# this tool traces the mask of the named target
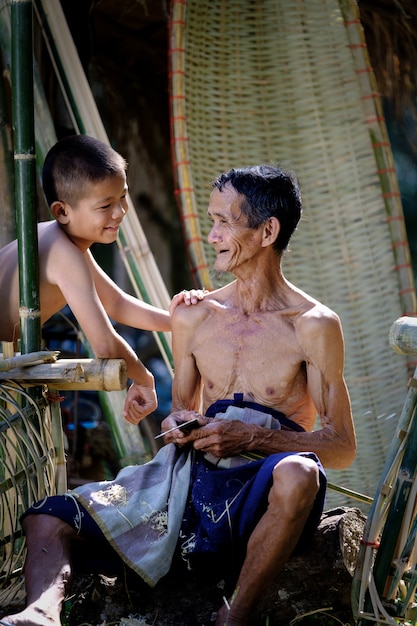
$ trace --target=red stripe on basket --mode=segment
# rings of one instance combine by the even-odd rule
[[[361,24],[360,20],[359,19],[355,19],[353,20],[349,20],[344,22],[345,26],[360,24]]]
[[[200,270],[207,269],[208,269],[208,264],[202,264],[197,266],[192,269],[193,273],[195,273]]]
[[[403,215],[400,215],[396,216],[388,216],[386,219],[387,223],[388,222],[400,220],[398,221],[404,221],[404,217]]]
[[[382,169],[378,169],[377,172],[379,174],[391,173],[395,172],[395,168],[384,168]]]
[[[382,116],[373,116],[365,119],[365,121],[367,124],[377,122],[384,122],[384,117]]]
[[[381,94],[376,92],[366,95],[362,96],[361,99],[363,100],[379,98]]]
[[[393,249],[395,249],[401,246],[408,246],[408,242],[403,240],[402,241],[396,242],[392,244]]]
[[[397,197],[401,197],[401,193],[399,192],[387,192],[383,194],[383,198]],[[400,219],[399,217],[398,219]]]
[[[181,220],[184,221],[187,219],[193,219],[191,218],[198,219],[199,216],[196,214],[184,214],[181,216]]]
[[[414,293],[414,288],[410,287],[405,289],[399,290],[399,295],[403,295],[409,293]],[[415,317],[415,312],[413,314]]]
[[[402,264],[394,266],[394,269],[397,270],[403,269],[407,269],[411,267],[411,264],[409,263],[406,263]]]
[[[176,161],[175,165],[178,167],[179,166],[188,166],[190,165],[190,161]]]
[[[190,239],[187,239],[186,241],[186,245],[191,245],[197,242],[201,242],[203,241],[202,237],[194,237]]]
[[[391,146],[390,142],[373,142],[372,145],[374,147],[389,147]]]
[[[174,193],[177,195],[179,195],[182,193],[189,193],[194,191],[194,187],[186,188],[182,187],[184,188],[176,189]]]

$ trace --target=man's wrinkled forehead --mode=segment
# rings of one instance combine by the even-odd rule
[[[208,208],[208,215],[210,218],[231,219],[238,221],[241,217],[245,217],[242,212],[242,202],[244,201],[244,197],[240,194],[228,183],[221,191],[216,188],[212,190]]]

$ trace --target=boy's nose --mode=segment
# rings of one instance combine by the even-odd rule
[[[123,217],[126,213],[127,212],[125,208],[120,204],[116,206],[113,212],[113,215],[119,217]]]

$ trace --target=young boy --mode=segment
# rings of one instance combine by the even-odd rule
[[[171,327],[169,312],[147,304],[121,290],[99,266],[89,249],[93,243],[111,243],[116,240],[120,225],[128,209],[126,173],[127,165],[122,156],[103,142],[85,135],[73,135],[65,138],[54,145],[46,156],[42,173],[42,183],[47,202],[54,220],[38,224],[40,304],[42,324],[65,305],[69,305],[97,358],[121,358],[126,361],[128,376],[133,382],[128,391],[124,412],[126,420],[135,424],[157,407],[154,379],[129,345],[114,329],[110,319],[129,326],[154,331],[169,331]],[[0,319],[0,341],[16,342],[19,336],[19,287],[17,242],[13,241],[0,250],[0,291],[3,303]],[[170,313],[181,302],[193,304],[203,297],[202,292],[193,291],[175,295],[170,306]]]

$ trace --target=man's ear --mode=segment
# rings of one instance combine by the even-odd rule
[[[263,226],[263,233],[262,246],[265,247],[273,244],[276,240],[280,231],[280,223],[276,217],[269,217]]]
[[[51,212],[56,221],[63,225],[67,224],[69,220],[69,215],[65,203],[60,201],[56,201],[51,204],[50,209]]]

